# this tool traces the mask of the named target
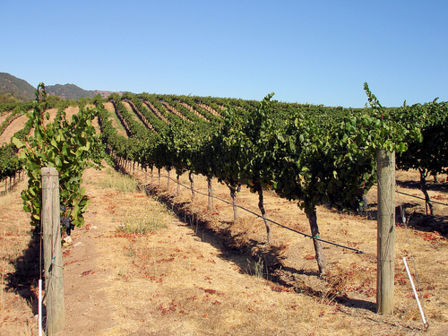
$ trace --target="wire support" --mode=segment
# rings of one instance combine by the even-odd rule
[[[406,193],[396,190],[396,193],[403,195],[404,195],[418,199],[426,201],[425,198],[418,196]],[[441,202],[433,200],[431,200],[431,203],[436,204],[442,205],[444,206],[448,206],[448,204],[446,203]]]
[[[265,219],[269,222],[288,230],[301,235],[308,238],[317,240],[327,244],[331,245],[356,252],[358,254],[365,254],[365,252],[361,250],[347,246],[317,237],[305,233],[289,227],[275,221],[269,218],[265,217]],[[233,203],[223,199],[216,196],[210,196],[203,192],[193,189],[194,192],[204,196],[208,196],[221,201],[229,205],[233,205]],[[235,205],[236,207],[254,215],[259,218],[263,218],[261,215],[251,210],[246,208],[239,205]],[[192,187],[179,183],[183,187],[189,190],[192,190]],[[166,177],[173,181],[177,183],[177,180],[170,177]]]

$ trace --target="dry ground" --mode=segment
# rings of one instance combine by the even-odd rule
[[[28,119],[26,115],[22,115],[13,121],[5,130],[0,136],[0,145],[4,143],[8,143],[13,135],[24,127]]]
[[[330,246],[324,249],[329,265],[329,275],[322,279],[318,277],[311,240],[273,225],[271,245],[264,244],[265,230],[262,221],[240,211],[240,219],[234,224],[231,206],[215,201],[214,211],[207,211],[207,197],[197,195],[191,203],[191,192],[183,187],[177,197],[175,183],[171,182],[168,193],[164,176],[159,187],[155,176],[151,185],[151,177],[138,169],[134,173],[150,196],[135,190],[135,184],[108,167],[100,171],[89,170],[85,173],[84,184],[91,203],[85,215],[86,226],[73,232],[73,243],[64,248],[65,301],[67,320],[64,335],[373,335],[448,335],[448,290],[446,253],[448,248],[447,235],[434,230],[447,224],[448,209],[437,205],[435,221],[423,216],[423,203],[415,199],[397,195],[397,204],[405,204],[408,214],[413,214],[413,229],[397,225],[396,248],[396,308],[392,318],[375,315],[376,250],[375,187],[368,196],[371,205],[366,216],[356,216],[337,212],[321,207],[317,210],[321,237],[363,250],[366,254],[357,254]],[[36,323],[37,243],[32,239],[28,216],[22,211],[19,193],[27,184],[21,181],[12,192],[0,197],[0,335],[37,335]],[[266,196],[266,208],[269,217],[300,231],[309,232],[305,215],[293,204],[269,192]],[[400,259],[406,255],[418,272],[418,281],[430,326],[427,332],[423,330],[417,308]],[[238,198],[238,203],[257,212],[257,198],[244,187]],[[432,186],[430,193],[441,201],[447,201],[445,182]],[[215,195],[229,200],[227,188],[213,181]],[[405,182],[416,178],[415,172],[399,172],[397,180]],[[206,180],[197,176],[194,183],[199,190],[206,192]],[[400,183],[399,189],[420,196],[420,192],[408,184],[405,189]],[[144,234],[137,233],[142,227],[150,230]],[[180,180],[185,184],[189,181],[185,174]]]

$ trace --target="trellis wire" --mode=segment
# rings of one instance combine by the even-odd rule
[[[404,195],[418,199],[426,201],[425,198],[410,194],[406,193],[396,190],[396,193]],[[445,206],[448,206],[448,204],[446,203],[436,201],[432,200],[431,199],[431,203],[437,204]]]
[[[276,225],[296,233],[309,238],[318,240],[324,243],[336,246],[345,249],[353,251],[359,254],[364,254],[365,252],[361,250],[340,244],[310,235],[299,231],[284,225],[266,217],[266,220]],[[262,218],[262,216],[255,212],[239,205],[235,206],[239,208],[260,218]],[[234,205],[232,203],[226,200],[220,198],[216,196],[210,196],[211,197],[218,200],[230,205]],[[202,192],[195,189],[192,190],[201,195],[205,196],[209,196],[208,194]],[[190,190],[192,188],[188,186],[181,183],[178,183],[183,187]],[[177,181],[170,177],[166,177],[176,182],[177,184]]]

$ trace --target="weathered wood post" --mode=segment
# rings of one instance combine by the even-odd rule
[[[377,150],[377,157],[378,196],[377,233],[377,313],[382,314],[392,314],[394,303],[394,256],[395,220],[395,153],[382,150]]]
[[[57,335],[63,331],[65,322],[64,299],[63,265],[62,260],[61,242],[60,221],[60,207],[58,171],[52,167],[45,167],[41,169],[42,181],[42,200],[41,223],[43,230],[43,238],[44,260],[45,278],[46,300],[47,332],[48,336]]]

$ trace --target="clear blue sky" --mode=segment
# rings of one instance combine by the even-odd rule
[[[409,104],[429,101],[437,97],[448,101],[448,1],[412,0],[365,1],[361,0],[317,1],[212,1],[94,1],[35,1],[0,0],[0,24],[2,32],[0,59],[0,72],[8,72],[35,85],[42,81],[48,84],[73,83],[85,89],[184,94],[261,99],[269,92],[275,92],[278,100],[292,102],[363,107],[367,101],[362,87],[365,80],[384,106],[400,106],[406,98]]]

